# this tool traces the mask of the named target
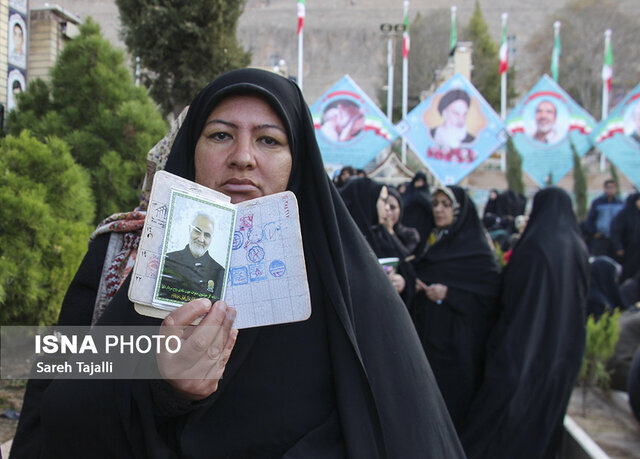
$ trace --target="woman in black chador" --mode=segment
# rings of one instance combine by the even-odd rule
[[[182,328],[204,314],[201,324],[184,333],[178,361],[209,372],[213,377],[184,380],[167,376],[167,354],[157,357],[162,380],[54,380],[45,389],[29,392],[13,447],[15,457],[204,457],[352,457],[357,458],[402,457],[465,457],[406,309],[374,257],[324,170],[310,112],[296,83],[273,73],[256,69],[241,69],[224,74],[205,87],[193,100],[167,160],[166,170],[229,195],[233,203],[286,190],[294,192],[299,203],[301,229],[312,307],[311,318],[301,322],[239,330],[232,329],[235,309],[222,301],[194,300],[173,311],[162,323]],[[76,308],[93,306],[106,246],[97,238],[90,248],[70,295]],[[128,276],[103,313],[97,325],[159,325],[161,321],[138,315],[126,294],[132,278]]]
[[[471,401],[481,381],[486,340],[494,317],[498,294],[499,266],[495,255],[489,245],[474,204],[461,187],[451,186],[436,189],[432,197],[435,228],[429,236],[424,249],[415,263],[419,287],[412,308],[412,315],[426,354],[455,425],[459,432],[462,427]]]
[[[585,344],[584,312],[589,276],[588,254],[577,224],[569,195],[559,187],[549,187],[538,192],[534,198],[532,211],[527,225],[503,274],[500,315],[489,339],[483,385],[474,399],[465,428],[460,437],[469,458],[551,458],[555,452],[562,429],[564,414],[580,367]]]
[[[612,313],[616,309],[625,309],[626,305],[621,294],[618,282],[621,268],[619,264],[607,256],[602,255],[594,257],[590,260],[590,277],[589,290],[587,295],[586,316],[592,315],[597,320],[603,313],[608,312]]]
[[[424,246],[425,242],[433,227],[433,219],[429,188],[426,174],[420,171],[415,174],[412,180],[407,186],[403,198],[403,210],[402,223],[408,227],[418,229],[420,240],[417,250],[420,251]]]
[[[622,264],[622,272],[619,282],[621,283],[628,279],[633,277],[640,269],[640,193],[634,193],[628,196],[623,208],[613,219],[611,223],[611,239],[614,249]]]
[[[409,255],[408,251],[394,234],[389,231],[387,222],[388,214],[388,187],[365,177],[366,178],[353,178],[340,190],[340,194],[356,224],[365,237],[371,248],[378,259],[385,258],[398,258],[399,262],[395,268],[386,271],[395,288],[407,305],[411,304],[415,291],[415,273],[411,264],[405,260]]]

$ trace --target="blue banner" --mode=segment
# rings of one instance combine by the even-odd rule
[[[600,151],[619,169],[632,181],[636,188],[640,188],[640,83],[611,111],[608,117],[597,126],[592,135],[592,139]]]
[[[591,115],[581,107],[549,76],[544,75],[521,101],[510,113],[506,120],[507,129],[513,140],[514,145],[522,157],[522,168],[541,186],[555,184],[571,170],[574,164],[571,143],[575,146],[577,153],[581,157],[593,146],[589,136],[595,125],[595,121]]]
[[[378,107],[349,76],[345,76],[335,84],[317,101],[309,108],[313,117],[316,136],[326,168],[337,169],[347,165],[357,168],[362,168],[393,141],[398,135],[393,125]]]
[[[506,141],[504,126],[499,117],[473,85],[461,75],[457,74],[445,83],[431,96],[415,107],[397,127],[411,148],[431,172],[444,184],[456,184],[472,171]]]

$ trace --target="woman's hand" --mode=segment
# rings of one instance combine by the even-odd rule
[[[171,385],[181,397],[191,400],[201,400],[215,392],[237,338],[238,330],[231,328],[235,319],[236,313],[235,309],[227,306],[225,302],[217,301],[212,308],[210,300],[204,298],[191,301],[174,311],[165,318],[160,328],[160,334],[178,336],[181,341],[180,350],[173,354],[166,351],[157,355],[157,364],[162,377]],[[193,321],[205,315],[197,326],[190,325]]]
[[[448,287],[442,284],[432,284],[428,286],[427,285],[425,290],[427,297],[432,301],[441,304],[446,298]]]
[[[399,274],[393,274],[389,276],[394,287],[398,293],[402,293],[406,286],[406,282],[403,276]]]

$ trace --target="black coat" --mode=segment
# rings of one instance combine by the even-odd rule
[[[464,190],[458,187],[451,187],[461,207],[457,219],[445,235],[416,260],[415,267],[418,277],[426,284],[440,283],[448,287],[447,296],[441,304],[434,303],[423,293],[417,294],[412,307],[412,316],[426,354],[455,425],[459,431],[462,427],[472,399],[482,380],[486,340],[496,314],[500,269],[496,257],[487,240],[475,206]]]
[[[563,419],[576,377],[580,368],[585,344],[584,310],[589,278],[588,254],[581,237],[568,194],[560,188],[551,187],[539,191],[534,198],[533,207],[528,224],[503,274],[500,316],[489,338],[483,384],[473,402],[465,428],[460,437],[469,458],[536,458],[551,457],[562,428]]]
[[[315,138],[311,115],[296,84],[270,72],[254,69],[242,69],[223,75],[211,83],[194,99],[168,159],[166,170],[192,180],[195,176],[194,149],[206,118],[216,104],[227,95],[248,92],[265,98],[286,126],[293,162],[288,188],[295,193],[299,203],[303,243],[312,304],[311,318],[304,322],[241,330],[217,391],[205,400],[189,404],[175,398],[164,381],[54,381],[48,388],[26,394],[31,401],[14,442],[15,457],[37,457],[39,450],[53,457],[252,457],[348,457],[361,458],[392,457],[465,457],[404,304],[393,289],[326,174]],[[111,301],[100,320],[99,324],[159,324],[157,320],[137,315],[127,295],[130,277]],[[89,309],[97,275],[94,271],[84,276],[92,285],[71,296],[85,295]],[[100,253],[91,251],[85,263],[100,271]]]
[[[620,250],[624,250],[624,254],[621,261],[623,269],[619,281],[621,283],[627,279],[633,277],[640,269],[640,210],[636,207],[636,202],[640,197],[640,193],[634,193],[628,196],[623,208],[612,220],[610,228],[612,245],[615,253]]]
[[[202,297],[209,298],[213,302],[221,298],[225,269],[206,252],[199,258],[194,258],[187,244],[183,250],[166,253],[162,274],[162,278],[158,295],[162,298],[171,299],[173,294],[178,294],[177,291],[188,290],[187,295],[193,299]]]

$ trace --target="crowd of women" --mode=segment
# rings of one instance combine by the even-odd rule
[[[305,261],[313,311],[308,321],[235,331],[233,305],[199,299],[183,305],[162,321],[138,315],[127,296],[131,274],[124,268],[135,255],[147,201],[134,212],[116,215],[98,230],[63,302],[59,323],[65,325],[153,325],[185,328],[179,359],[195,368],[219,367],[225,372],[211,379],[184,380],[162,373],[169,355],[158,355],[161,380],[30,380],[11,457],[348,457],[360,458],[549,457],[558,447],[564,414],[580,364],[585,343],[584,312],[589,286],[589,262],[568,194],[558,187],[545,188],[535,195],[527,225],[502,270],[492,240],[466,190],[456,186],[428,188],[425,174],[418,174],[403,193],[364,177],[344,179],[337,190],[325,173],[311,115],[296,84],[266,70],[242,69],[220,76],[197,94],[183,120],[150,152],[147,184],[156,169],[163,169],[229,195],[233,203],[286,190],[294,191],[299,203]],[[118,291],[104,292],[102,279],[108,274],[117,277]],[[385,270],[378,261],[393,258],[398,262]],[[189,326],[196,318],[205,315],[199,326]]]

